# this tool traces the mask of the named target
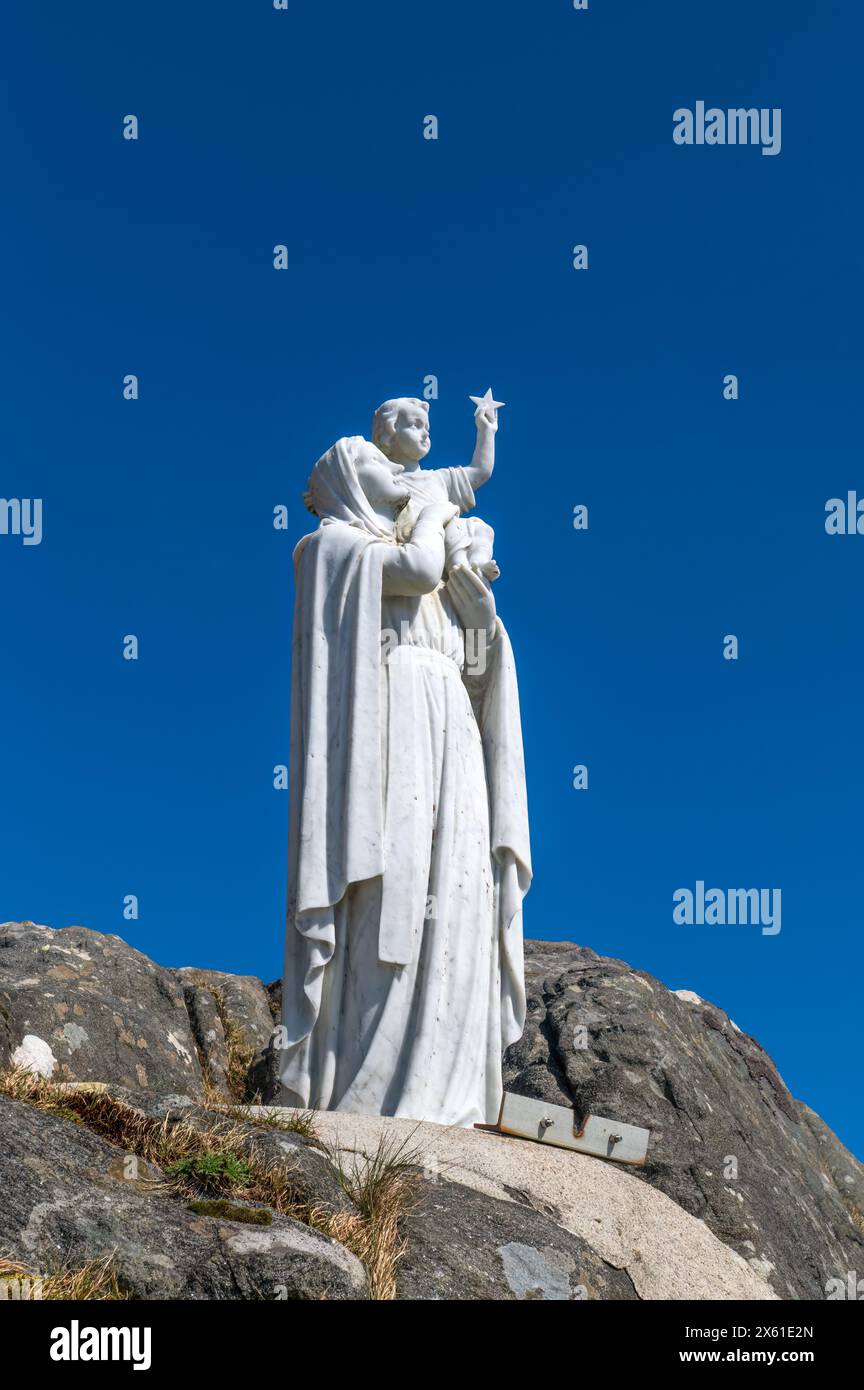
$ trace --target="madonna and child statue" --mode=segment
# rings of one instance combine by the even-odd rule
[[[282,1024],[277,1054],[282,1104],[469,1126],[496,1121],[502,1099],[502,1054],[522,1033],[525,1011],[521,905],[531,877],[526,791],[516,671],[509,637],[497,612],[491,584],[498,575],[491,528],[471,516],[476,491],[492,474],[499,405],[489,393],[475,400],[476,447],[469,467],[422,468],[430,446],[428,403],[412,398],[388,399],[374,414],[371,443],[361,436],[341,437],[314,465],[304,500],[319,523],[296,547],[291,703],[289,881]]]

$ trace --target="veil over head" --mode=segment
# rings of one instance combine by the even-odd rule
[[[356,456],[361,446],[368,443],[362,436],[342,437],[318,459],[310,476],[305,498],[307,508],[324,521],[340,521],[359,528],[380,539],[394,540],[393,528],[387,529],[376,516],[362,489],[356,470]]]

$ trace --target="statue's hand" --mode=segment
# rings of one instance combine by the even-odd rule
[[[474,418],[478,436],[482,437],[485,433],[494,435],[498,429],[498,425],[497,410],[487,409],[480,407],[475,412]]]
[[[450,571],[447,588],[464,628],[476,631],[485,630],[490,639],[494,636],[496,621],[495,601],[488,581],[464,563]]]

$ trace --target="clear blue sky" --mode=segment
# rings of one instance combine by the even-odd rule
[[[281,969],[288,794],[272,789],[272,766],[288,759],[292,542],[310,525],[300,497],[312,462],[339,434],[367,432],[373,406],[438,375],[430,466],[468,462],[473,441],[471,394],[491,386],[503,401],[496,472],[477,510],[497,528],[498,602],[519,660],[536,878],[524,916],[528,936],[577,940],[717,1002],[772,1053],[787,1083],[860,1152],[862,856],[862,537],[827,537],[825,499],[864,487],[862,458],[860,12],[850,5],[762,0],[603,3],[575,13],[568,0],[290,3],[49,3],[8,8],[3,21],[3,496],[44,499],[43,544],[0,535],[2,771],[0,917],[114,931],[159,961],[275,976]],[[672,111],[701,99],[718,106],[782,107],[782,152],[673,145]],[[671,894],[699,879],[716,886],[782,888],[782,932],[674,925]],[[589,504],[589,531],[573,532],[573,504]],[[574,243],[589,245],[589,271],[570,268]],[[140,400],[122,400],[124,374],[140,375]],[[573,764],[589,764],[589,790],[571,789]],[[740,660],[722,660],[723,634],[739,635]],[[290,506],[290,532],[272,530],[272,508]],[[725,374],[740,375],[740,400],[722,400]],[[121,659],[125,633],[140,638],[138,663]],[[273,244],[288,244],[289,271],[272,269]],[[140,140],[122,140],[122,117],[139,116]],[[123,921],[123,896],[135,893],[141,919]],[[439,141],[422,139],[423,116],[439,117]]]

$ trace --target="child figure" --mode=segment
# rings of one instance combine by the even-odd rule
[[[403,539],[409,535],[420,508],[432,502],[449,501],[459,507],[460,514],[475,506],[475,490],[487,482],[494,468],[494,439],[497,428],[497,410],[481,403],[475,412],[477,440],[470,466],[423,470],[419,464],[430,450],[429,403],[415,398],[396,398],[384,402],[373,414],[372,441],[387,458],[404,466],[400,479],[411,495],[411,501],[400,519],[399,534]],[[496,579],[500,573],[492,553],[494,534],[492,528],[477,518],[460,517],[449,524],[445,531],[446,573],[464,562],[488,580]]]

